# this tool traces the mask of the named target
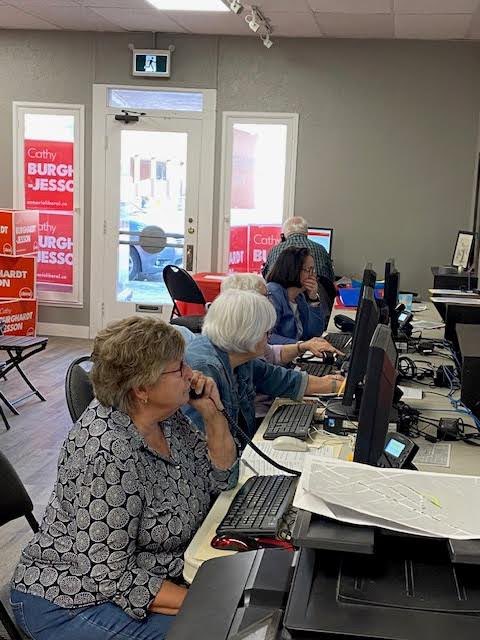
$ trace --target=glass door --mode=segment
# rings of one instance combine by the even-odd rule
[[[107,124],[106,195],[104,237],[105,257],[103,323],[135,313],[158,313],[164,319],[170,319],[171,299],[163,281],[163,268],[170,263],[194,271],[196,267],[201,121],[147,117],[140,116],[139,122],[126,124],[109,115]]]

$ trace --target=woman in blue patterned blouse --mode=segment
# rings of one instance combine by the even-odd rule
[[[132,317],[112,324],[98,334],[94,344],[92,378],[96,398],[89,406],[67,436],[59,457],[57,480],[38,533],[23,551],[12,581],[11,602],[17,622],[33,640],[103,640],[118,639],[159,640],[165,637],[173,616],[179,611],[187,591],[182,582],[183,556],[186,548],[207,514],[214,496],[236,484],[238,471],[236,446],[221,410],[223,409],[215,383],[199,372],[194,371],[183,361],[184,339],[172,326],[150,318]],[[202,416],[207,427],[204,435],[178,409],[188,401]],[[188,399],[191,388],[204,395],[198,400]]]

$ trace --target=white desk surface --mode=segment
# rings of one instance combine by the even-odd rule
[[[253,473],[241,463],[240,470],[240,480],[236,488],[230,491],[220,494],[202,525],[192,540],[185,553],[184,577],[187,582],[192,582],[198,569],[204,561],[218,557],[230,555],[237,552],[216,550],[210,546],[210,542],[216,533],[216,528],[227,512],[233,498],[242,485]],[[418,465],[421,470],[469,475],[480,475],[480,448],[460,442],[453,442],[450,463],[450,468]],[[453,417],[460,414],[449,413],[451,406],[446,394],[448,390],[440,388],[434,388],[435,394],[425,393],[429,388],[421,386],[424,396],[421,400],[408,399],[407,404],[422,411],[422,415],[437,419],[442,416]],[[269,419],[279,404],[290,401],[281,399],[277,399],[270,409],[255,436],[253,441],[260,441]],[[437,321],[440,317],[432,305],[428,305],[427,311],[416,314],[414,318]],[[445,358],[412,354],[407,354],[414,359],[428,360],[435,364],[444,364],[448,362]],[[423,338],[443,338],[443,329],[424,332]],[[352,448],[348,438],[343,438],[345,445],[342,450],[341,457],[345,459]],[[356,309],[343,309],[336,312],[355,317]],[[319,436],[317,440],[318,444],[330,442],[330,436]],[[328,329],[333,333],[336,329],[333,322],[334,308]],[[462,416],[466,424],[472,424],[471,419],[466,416]],[[405,386],[415,386],[415,383],[401,382]],[[445,396],[435,395],[439,392]],[[421,426],[427,430],[426,424]],[[444,409],[445,413],[438,411]]]

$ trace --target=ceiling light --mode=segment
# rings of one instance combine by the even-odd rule
[[[261,35],[261,38],[265,47],[269,49],[270,48],[272,47],[274,43],[273,42],[270,38],[270,33],[266,32],[268,33]]]
[[[260,27],[261,24],[255,9],[252,8],[252,12],[248,14],[245,16],[245,20],[252,31],[256,33]]]
[[[146,0],[158,10],[171,11],[189,11],[212,12],[228,12],[229,8],[220,0]]]
[[[236,14],[240,14],[243,10],[244,8],[240,1],[238,0],[227,0],[229,3],[229,7],[232,12]]]

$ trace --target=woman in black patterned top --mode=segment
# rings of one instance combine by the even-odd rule
[[[149,640],[164,638],[172,619],[182,605],[187,589],[182,585],[183,556],[186,548],[207,514],[214,496],[236,484],[238,471],[236,446],[221,410],[222,406],[214,381],[189,368],[183,360],[184,340],[172,326],[149,318],[132,317],[112,324],[98,334],[94,344],[92,378],[96,398],[71,430],[60,452],[57,480],[39,531],[23,551],[12,581],[11,602],[17,622],[34,640],[107,640],[114,638]],[[202,415],[206,424],[205,436],[178,409],[189,401]],[[188,400],[191,387],[204,394],[197,400]]]

